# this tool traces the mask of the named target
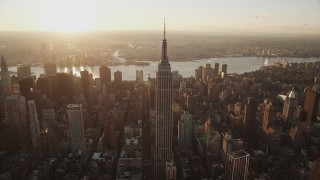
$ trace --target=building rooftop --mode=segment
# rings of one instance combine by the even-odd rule
[[[228,153],[229,156],[233,158],[240,158],[245,156],[249,156],[251,155],[247,153],[247,152],[243,150],[239,150],[231,153]]]
[[[291,92],[290,90],[289,96],[288,94],[289,99],[295,99],[296,98],[295,91],[293,89]]]
[[[101,159],[101,157],[102,153],[100,152],[94,152],[93,156],[92,157],[93,160],[97,160]]]
[[[136,137],[133,137],[129,138],[125,138],[124,143],[125,146],[140,146],[141,144],[140,138]]]
[[[17,98],[19,96],[17,95],[10,95],[6,97],[6,100],[13,100]]]
[[[81,108],[82,106],[82,104],[70,104],[66,107],[69,108]]]

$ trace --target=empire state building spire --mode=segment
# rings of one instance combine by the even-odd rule
[[[166,38],[166,30],[165,27],[166,29],[165,20],[165,16],[164,18],[164,41]]]
[[[173,116],[172,105],[173,101],[172,86],[172,75],[170,63],[169,64],[167,53],[167,45],[165,29],[165,22],[164,24],[164,38],[162,44],[162,56],[159,64],[158,65],[158,69],[156,77],[157,81],[156,94],[156,105],[155,130],[156,128],[155,137],[155,156],[154,163],[155,167],[154,180],[166,180],[166,163],[173,160],[172,144],[173,124]]]
[[[166,36],[165,17],[164,19],[164,38],[162,44],[162,53],[160,63],[168,63],[169,61],[168,62],[167,49],[167,45]]]

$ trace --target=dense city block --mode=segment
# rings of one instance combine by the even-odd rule
[[[17,74],[8,71],[7,59],[13,56],[9,50],[8,57],[4,54],[1,58],[0,149],[0,179],[114,179],[118,180],[133,179],[191,179],[243,180],[250,179],[320,179],[320,61],[295,63],[282,59],[271,65],[263,66],[257,70],[240,74],[228,72],[229,64],[209,63],[195,68],[194,72],[187,77],[183,77],[176,71],[172,71],[167,51],[167,42],[165,31],[156,77],[147,76],[137,67],[135,81],[129,81],[123,78],[121,70],[115,71],[112,79],[110,67],[103,65],[99,67],[100,76],[95,78],[86,70],[81,71],[79,76],[72,73],[57,72],[58,61],[43,61],[44,74],[37,76],[31,73],[30,65],[17,65]],[[273,52],[295,55],[301,53],[293,49],[268,50],[247,48],[248,54],[273,56]],[[22,50],[22,54],[32,54],[32,50]],[[42,59],[47,59],[43,50]],[[315,50],[317,57],[319,52]]]

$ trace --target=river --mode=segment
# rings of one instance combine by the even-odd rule
[[[279,59],[277,58],[249,57],[227,57],[225,58],[212,58],[196,60],[181,62],[170,61],[172,71],[178,71],[183,77],[187,77],[194,76],[196,67],[197,68],[200,66],[205,66],[208,62],[213,68],[215,63],[219,63],[219,72],[223,63],[228,65],[227,73],[241,73],[253,71],[258,70],[261,66],[266,65],[271,65]],[[152,61],[146,61],[151,64],[147,66],[125,65],[120,65],[110,66],[112,74],[112,80],[113,78],[113,73],[118,70],[122,72],[123,80],[136,80],[136,70],[142,70],[144,74],[144,80],[147,80],[149,73],[151,77],[155,77],[157,69],[158,62]],[[89,71],[89,73],[92,73],[94,78],[99,77],[99,66],[80,66],[82,67],[62,68],[58,68],[57,71],[60,72],[69,72],[72,70],[75,75],[80,76],[80,71],[85,70]],[[288,58],[289,62],[313,62],[320,61],[320,58]],[[43,67],[31,67],[31,72],[38,77],[40,74],[44,74],[44,70]],[[9,71],[16,72],[18,68],[15,66],[9,67]]]

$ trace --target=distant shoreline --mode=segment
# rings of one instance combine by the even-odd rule
[[[184,77],[189,77],[194,75],[196,69],[200,66],[205,67],[208,63],[214,68],[215,63],[219,63],[219,71],[221,71],[222,64],[227,64],[228,74],[249,72],[257,70],[266,65],[271,65],[275,62],[277,62],[281,59],[274,58],[250,57],[228,57],[224,58],[215,58],[201,59],[189,61],[179,62],[169,60],[173,71],[177,71]],[[122,72],[123,80],[132,80],[136,79],[136,70],[142,70],[145,77],[151,76],[152,77],[156,77],[158,61],[146,61],[151,64],[146,66],[128,65],[120,65],[108,66],[111,70],[111,75],[118,70]],[[57,72],[68,73],[72,72],[74,74],[80,77],[80,71],[86,70],[93,75],[94,79],[100,76],[99,70],[101,65],[106,65],[104,64],[98,64],[96,65],[91,65],[64,67],[57,67]],[[320,58],[286,58],[291,63],[298,63],[319,62]],[[31,67],[31,72],[38,77],[42,74],[44,74],[44,66],[37,66],[35,67]],[[15,66],[9,66],[9,71],[16,72],[18,68]]]
[[[263,56],[224,56],[222,57],[213,57],[196,59],[188,60],[179,60],[169,59],[170,62],[190,62],[194,61],[194,62],[203,60],[208,59],[219,59],[238,58],[254,58],[252,57],[259,58],[280,59],[288,59],[290,64],[290,59],[295,58],[308,59],[315,58],[320,60],[320,57],[287,57],[269,56],[271,57]],[[75,65],[69,66],[58,66],[57,64],[57,68],[70,67],[74,66],[74,67],[93,66],[99,66],[103,65],[108,66],[117,66],[121,65],[128,66],[132,65],[137,66],[149,66],[150,64],[150,62],[156,62],[160,60],[143,60],[141,61],[133,61],[135,62],[126,61],[126,63],[99,63],[87,65],[79,65],[73,66]],[[8,66],[12,67],[17,66],[22,63],[14,64],[12,64],[8,63]],[[39,63],[34,63],[32,64],[37,64],[37,66],[43,66],[43,64]],[[32,67],[37,67],[30,64],[26,64],[29,65]]]

